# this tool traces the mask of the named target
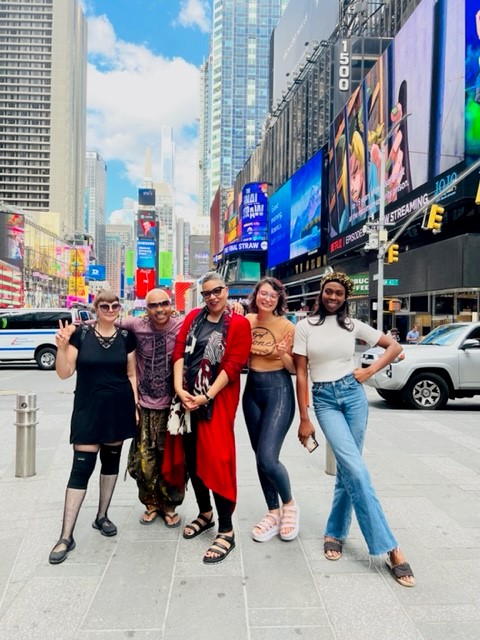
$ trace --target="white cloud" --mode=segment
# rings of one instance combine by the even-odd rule
[[[186,27],[197,26],[203,33],[208,33],[210,29],[210,22],[208,17],[209,11],[209,4],[207,0],[182,0],[179,14],[178,21],[182,26]]]
[[[172,126],[177,150],[176,163],[176,198],[181,211],[192,217],[196,212],[196,196],[198,189],[197,162],[197,140],[195,136],[199,94],[199,73],[197,67],[180,58],[169,59],[152,53],[145,46],[128,43],[118,39],[106,15],[89,19],[89,50],[91,62],[88,67],[88,147],[98,150],[105,160],[118,160],[124,163],[126,175],[133,185],[138,186],[144,177],[146,146],[151,148],[154,181],[159,179],[160,146],[161,126],[166,125]]]

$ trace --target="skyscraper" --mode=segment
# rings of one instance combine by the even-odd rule
[[[208,170],[210,175],[208,200],[210,204],[218,186],[224,191],[233,185],[235,177],[261,138],[263,124],[268,112],[269,100],[269,63],[270,37],[289,0],[213,0],[213,27],[211,39],[208,73],[204,79],[203,92],[211,107],[202,111],[201,118],[208,114],[208,157],[201,157],[202,172]]]
[[[92,237],[94,241],[95,252],[97,264],[105,264],[105,242],[106,182],[107,170],[105,162],[96,151],[86,151],[86,158],[85,208],[85,229]]]
[[[0,199],[9,204],[33,211],[50,211],[59,213],[63,233],[85,232],[84,221],[87,35],[85,18],[79,0],[0,0],[0,129],[1,133],[0,156]]]
[[[160,181],[168,184],[174,190],[174,174],[175,152],[175,145],[173,139],[173,131],[171,126],[166,125],[162,125],[161,132],[161,146],[160,150],[161,166],[161,172]]]

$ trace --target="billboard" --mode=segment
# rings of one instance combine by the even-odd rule
[[[244,185],[242,189],[240,209],[241,216],[241,240],[254,240],[265,241],[267,236],[268,184],[255,182]]]
[[[239,239],[241,234],[240,218],[235,210],[234,203],[234,190],[230,189],[227,193],[226,200],[226,207],[224,213],[224,233],[223,246]]]
[[[364,242],[364,222],[378,213],[380,189],[381,149],[385,148],[385,200],[388,222],[398,222],[428,199],[428,190],[434,192],[440,181],[464,160],[464,0],[423,0],[334,120],[331,128],[328,153],[329,214],[329,255],[342,252]]]
[[[152,289],[155,288],[155,270],[151,269],[137,268],[135,276],[136,294],[136,298],[145,298],[147,293]]]
[[[465,18],[465,27],[466,31],[465,36],[466,45],[465,58],[465,84],[466,90],[465,94],[466,98],[465,109],[465,152],[467,156],[476,156],[480,155],[480,12],[480,3],[476,0],[467,0],[465,9],[466,13]]]
[[[142,269],[155,269],[155,242],[151,240],[137,240],[137,268]]]
[[[337,0],[297,0],[289,2],[273,34],[273,78],[272,97],[273,105],[282,99],[282,92],[287,90],[289,83],[293,82],[295,69],[299,70],[300,66],[305,63],[308,55],[320,46],[321,40],[328,40],[337,25],[339,14],[339,4]]]
[[[89,280],[102,281],[106,279],[106,265],[89,265],[88,272],[88,276]]]
[[[164,286],[172,286],[173,276],[173,256],[172,252],[166,251],[159,251],[159,262],[158,281],[159,285]]]
[[[319,151],[284,184],[270,198],[269,207],[268,268],[272,268],[279,264],[318,248],[322,242],[321,231],[323,151]]]
[[[140,206],[155,206],[155,190],[151,188],[142,188],[138,190],[138,202]]]
[[[156,238],[156,217],[154,211],[140,210],[139,209],[137,217],[137,238]]]
[[[25,231],[24,218],[23,214],[0,212],[0,259],[12,265],[22,268],[25,252]]]

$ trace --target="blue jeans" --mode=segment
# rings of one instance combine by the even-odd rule
[[[321,428],[334,453],[337,463],[337,474],[332,507],[325,529],[325,535],[341,540],[348,536],[353,508],[370,554],[375,556],[386,553],[397,546],[397,542],[390,529],[371,482],[370,476],[361,455],[363,447],[368,415],[368,402],[362,385],[356,381],[352,373],[336,381],[314,383],[312,395],[315,414]]]
[[[293,386],[290,373],[284,369],[278,371],[266,372],[249,371],[242,402],[245,419],[252,447],[256,455],[257,469],[261,485],[267,505],[270,510],[279,508],[279,494],[283,503],[291,501],[292,497],[290,482],[287,470],[279,460],[280,451],[288,431],[292,423],[295,409],[295,400]]]

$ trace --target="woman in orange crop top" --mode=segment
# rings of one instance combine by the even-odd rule
[[[295,399],[291,375],[295,370],[292,354],[294,326],[284,315],[286,306],[286,293],[281,281],[271,277],[264,277],[257,283],[249,301],[249,312],[246,317],[252,328],[252,344],[249,362],[249,370],[242,404],[249,436],[256,458],[258,474],[269,512],[252,530],[252,537],[255,541],[264,542],[279,534],[282,540],[293,540],[299,532],[299,508],[292,495],[288,472],[279,459],[280,451],[287,433],[292,423],[295,409]]]

